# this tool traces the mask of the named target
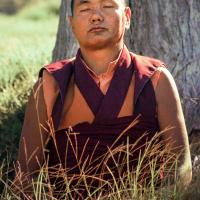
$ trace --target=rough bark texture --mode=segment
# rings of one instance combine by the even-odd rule
[[[200,129],[200,68],[200,6],[200,0],[150,0],[136,0],[131,2],[131,6],[133,14],[131,27],[129,31],[126,35],[126,43],[133,52],[158,58],[164,61],[168,66],[174,77],[178,87],[182,102],[183,108],[185,114],[187,127],[189,132],[195,129]],[[53,60],[57,60],[68,57],[74,56],[78,47],[72,35],[69,24],[66,19],[66,12],[69,7],[66,3],[66,0],[62,0],[59,25],[56,45],[53,54]]]
[[[73,57],[78,48],[78,45],[76,41],[75,43],[75,39],[72,33],[67,15],[69,12],[70,7],[69,0],[63,0],[61,1],[60,12],[60,18],[58,27],[57,38],[54,50],[53,51],[53,61],[59,60],[61,59]]]

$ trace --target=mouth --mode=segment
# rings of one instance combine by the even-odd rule
[[[94,27],[89,30],[90,33],[101,32],[108,30],[107,29],[103,27]]]

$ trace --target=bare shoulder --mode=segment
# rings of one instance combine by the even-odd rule
[[[171,85],[171,86],[175,84],[174,80],[171,74],[167,68],[165,67],[158,67],[154,72],[152,76],[151,75],[151,80],[155,91],[159,89],[160,86],[162,88],[163,85],[169,85],[167,86]]]
[[[155,77],[157,76],[158,77],[157,80],[157,86],[156,90],[174,90],[172,91],[177,92],[177,89],[175,81],[172,75],[168,69],[164,67],[159,67],[155,73]]]
[[[155,91],[156,100],[158,105],[158,108],[163,111],[164,115],[170,110],[171,110],[171,113],[178,113],[182,112],[181,104],[181,100],[179,94],[175,81],[172,75],[168,69],[164,68],[159,68],[159,73],[160,73],[159,77]],[[165,110],[165,108],[167,109],[169,110]]]
[[[160,73],[160,78],[159,82],[166,82],[167,84],[167,82],[171,84],[175,84],[174,78],[173,77],[171,73],[167,68],[163,67],[159,67],[158,70]]]

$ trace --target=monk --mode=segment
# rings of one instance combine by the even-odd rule
[[[69,19],[74,34],[80,47],[75,58],[63,60],[48,65],[42,68],[39,74],[39,78],[34,87],[28,102],[19,147],[18,166],[17,171],[31,180],[46,162],[53,175],[53,170],[67,175],[63,179],[70,177],[74,185],[79,174],[85,174],[92,176],[88,180],[90,185],[97,182],[90,179],[96,173],[98,178],[107,181],[111,176],[111,172],[117,176],[122,176],[127,172],[127,167],[122,166],[121,175],[118,170],[123,162],[120,157],[117,162],[110,152],[114,149],[126,147],[130,143],[131,154],[129,166],[132,171],[136,169],[140,155],[144,152],[147,142],[153,139],[157,132],[161,133],[157,143],[164,147],[178,159],[178,180],[185,187],[191,182],[192,174],[191,160],[187,133],[179,95],[173,78],[162,62],[152,58],[136,55],[128,50],[124,43],[124,33],[130,27],[131,11],[125,0],[72,0],[71,5],[71,12]],[[54,176],[50,181],[57,184]]]

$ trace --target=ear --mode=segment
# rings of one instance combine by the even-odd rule
[[[131,15],[132,15],[130,7],[125,7],[125,11],[124,9],[125,15],[125,28],[128,29],[130,28]]]

